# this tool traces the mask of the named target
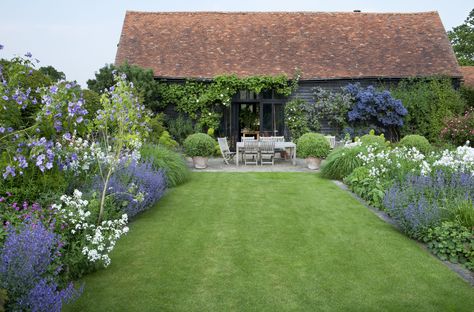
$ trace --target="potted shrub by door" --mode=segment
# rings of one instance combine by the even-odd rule
[[[300,157],[305,158],[308,168],[314,170],[319,169],[321,162],[323,158],[327,157],[330,151],[330,145],[328,141],[322,134],[314,133],[306,133],[299,138],[297,142],[297,151]]]
[[[213,138],[208,135],[203,133],[197,133],[188,136],[183,143],[185,152],[189,157],[192,157],[194,166],[197,169],[203,169],[207,168],[208,162],[208,157],[214,154],[215,147],[215,142]]]

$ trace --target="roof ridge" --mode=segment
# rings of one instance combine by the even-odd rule
[[[429,11],[407,12],[367,12],[337,11],[146,11],[126,10],[126,14],[132,13],[133,14],[154,14],[158,15],[189,14],[230,14],[272,14],[342,14],[361,15],[365,14],[382,15],[416,15],[435,14],[439,14],[438,11]]]

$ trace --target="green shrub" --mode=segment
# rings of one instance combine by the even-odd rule
[[[153,144],[158,144],[160,139],[162,135],[165,130],[164,123],[164,116],[162,113],[158,114],[157,114],[151,118],[148,124],[148,125],[151,130],[151,131],[148,137],[148,141]],[[169,132],[168,135],[169,137]]]
[[[451,79],[447,78],[433,78],[431,79],[410,79],[400,82],[398,86],[391,90],[394,97],[401,100],[403,104],[408,111],[408,115],[404,118],[404,125],[401,129],[401,135],[414,134],[424,135],[430,142],[438,142],[440,139],[439,135],[444,126],[443,122],[446,118],[461,114],[465,109],[465,102],[460,93],[452,87]]]
[[[470,269],[474,269],[474,229],[470,230],[463,226],[455,222],[445,221],[439,226],[428,230],[428,234],[423,239],[427,244],[428,248],[441,259],[455,263],[459,263],[463,264]]]
[[[466,103],[466,106],[469,108],[474,108],[474,89],[473,87],[465,86],[461,86],[460,91],[462,97]]]
[[[98,110],[102,108],[100,101],[100,95],[94,91],[86,89],[82,90],[82,94],[84,101],[84,106],[88,113],[89,118],[92,119],[96,114]]]
[[[215,142],[209,135],[202,133],[197,133],[191,135],[186,138],[183,144],[186,155],[192,157],[199,156],[204,157],[208,157],[214,154],[215,148]]]
[[[308,114],[304,108],[308,106],[306,102],[301,99],[297,98],[287,102],[285,106],[285,122],[289,130],[291,137],[291,139],[295,142],[306,132],[310,131],[309,120]]]
[[[377,180],[370,176],[369,169],[365,167],[359,167],[354,169],[352,173],[343,180],[349,187],[352,191],[373,206],[379,208],[382,206],[382,202],[385,194],[385,191],[383,187]]]
[[[165,173],[167,179],[167,183],[168,187],[172,187],[185,183],[189,178],[189,170],[184,159],[180,154],[169,149],[163,146],[158,145],[146,144],[141,149],[141,154],[144,159],[151,161],[155,169],[163,169]]]
[[[306,133],[299,138],[297,142],[297,150],[300,157],[305,158],[311,157],[320,158],[325,158],[329,153],[331,148],[329,143],[327,139],[321,134],[315,133]]]
[[[212,137],[214,137],[215,132],[214,128],[210,128],[207,130],[207,134]]]
[[[184,140],[190,135],[195,132],[191,119],[187,118],[180,114],[177,118],[167,118],[167,126],[169,133],[179,144],[183,144]]]
[[[400,145],[405,147],[410,148],[414,147],[415,148],[421,152],[426,155],[427,154],[431,151],[431,145],[428,140],[424,137],[419,135],[407,135],[401,139],[399,143]]]
[[[329,154],[327,158],[324,162],[321,168],[321,172],[323,177],[331,179],[341,180],[351,174],[353,170],[361,166],[362,166],[362,160],[356,156],[361,152],[361,147],[355,147],[353,148],[340,148],[336,149]]]
[[[384,134],[377,135],[376,136],[374,131],[372,129],[369,134],[364,135],[360,137],[360,141],[363,145],[367,146],[370,145],[374,145],[380,147],[388,146],[389,142],[385,140]]]
[[[18,175],[13,179],[7,180],[9,181],[0,178],[0,196],[8,192],[13,194],[15,201],[19,202],[35,200],[42,204],[50,205],[51,201],[46,200],[49,198],[57,199],[61,195],[67,192],[70,185],[77,181],[79,179],[72,177],[68,177],[60,171],[52,171],[45,174],[33,174],[27,171],[23,176]]]
[[[163,131],[158,141],[159,144],[164,146],[170,149],[175,149],[178,145],[178,143],[174,140],[171,137],[168,131]]]
[[[215,145],[214,156],[219,157],[223,156],[222,155],[220,147],[220,146],[218,143]]]

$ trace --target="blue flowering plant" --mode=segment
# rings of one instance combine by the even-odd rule
[[[143,211],[153,206],[164,194],[167,186],[165,174],[163,170],[154,168],[153,164],[149,161],[142,162],[140,161],[132,161],[130,164],[121,166],[121,168],[114,172],[109,181],[107,196],[110,196],[118,207],[131,218]],[[102,182],[99,178],[98,188],[102,190]]]
[[[379,132],[385,133],[386,137],[392,140],[397,140],[399,137],[399,131],[403,124],[403,118],[409,113],[403,105],[401,101],[392,97],[390,91],[386,90],[382,91],[378,91],[375,87],[371,86],[364,88],[357,84],[349,84],[344,88],[344,92],[350,95],[353,99],[354,103],[348,113],[348,122],[353,129],[363,128],[366,129],[375,129]]]
[[[26,80],[35,77],[36,72],[30,53],[24,58],[15,58],[10,61],[2,61],[0,68],[0,78],[1,82],[0,91],[0,190],[11,189],[20,185],[33,189],[40,184],[44,186],[37,190],[38,195],[47,189],[62,192],[66,186],[62,183],[82,173],[75,169],[83,169],[92,170],[91,159],[87,159],[87,165],[79,164],[85,148],[77,149],[77,144],[70,146],[74,139],[83,137],[86,133],[90,124],[80,88],[74,83],[62,81],[53,84],[48,80],[42,81],[35,89],[31,88],[32,83]]]
[[[80,295],[81,290],[76,290],[71,282],[60,287],[58,276],[62,269],[60,261],[62,247],[60,237],[35,220],[29,220],[21,226],[16,228],[9,226],[8,234],[4,245],[0,253],[0,287],[6,290],[8,295],[7,309],[14,311],[61,311],[62,304],[75,299]]]
[[[15,130],[19,130],[31,125],[34,121],[33,116],[39,107],[40,97],[40,92],[39,88],[48,82],[35,70],[35,65],[38,61],[33,60],[30,53],[26,53],[25,57],[16,57],[11,60],[0,60],[0,135],[13,132]]]
[[[404,181],[394,184],[386,193],[384,200],[384,207],[395,219],[406,233],[412,237],[419,238],[426,234],[428,229],[438,225],[444,220],[458,221],[468,228],[474,227],[474,177],[471,173],[455,172],[446,172],[438,170],[431,175],[407,175]]]

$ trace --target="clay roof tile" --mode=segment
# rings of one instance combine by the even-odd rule
[[[119,65],[125,61],[153,70],[156,77],[183,78],[211,78],[217,75],[234,73],[240,76],[285,74],[292,76],[296,68],[302,69],[302,79],[319,79],[381,77],[393,78],[417,76],[445,75],[453,77],[461,77],[461,73],[443,25],[437,12],[410,13],[351,13],[292,12],[139,12],[127,11],[115,61]]]

